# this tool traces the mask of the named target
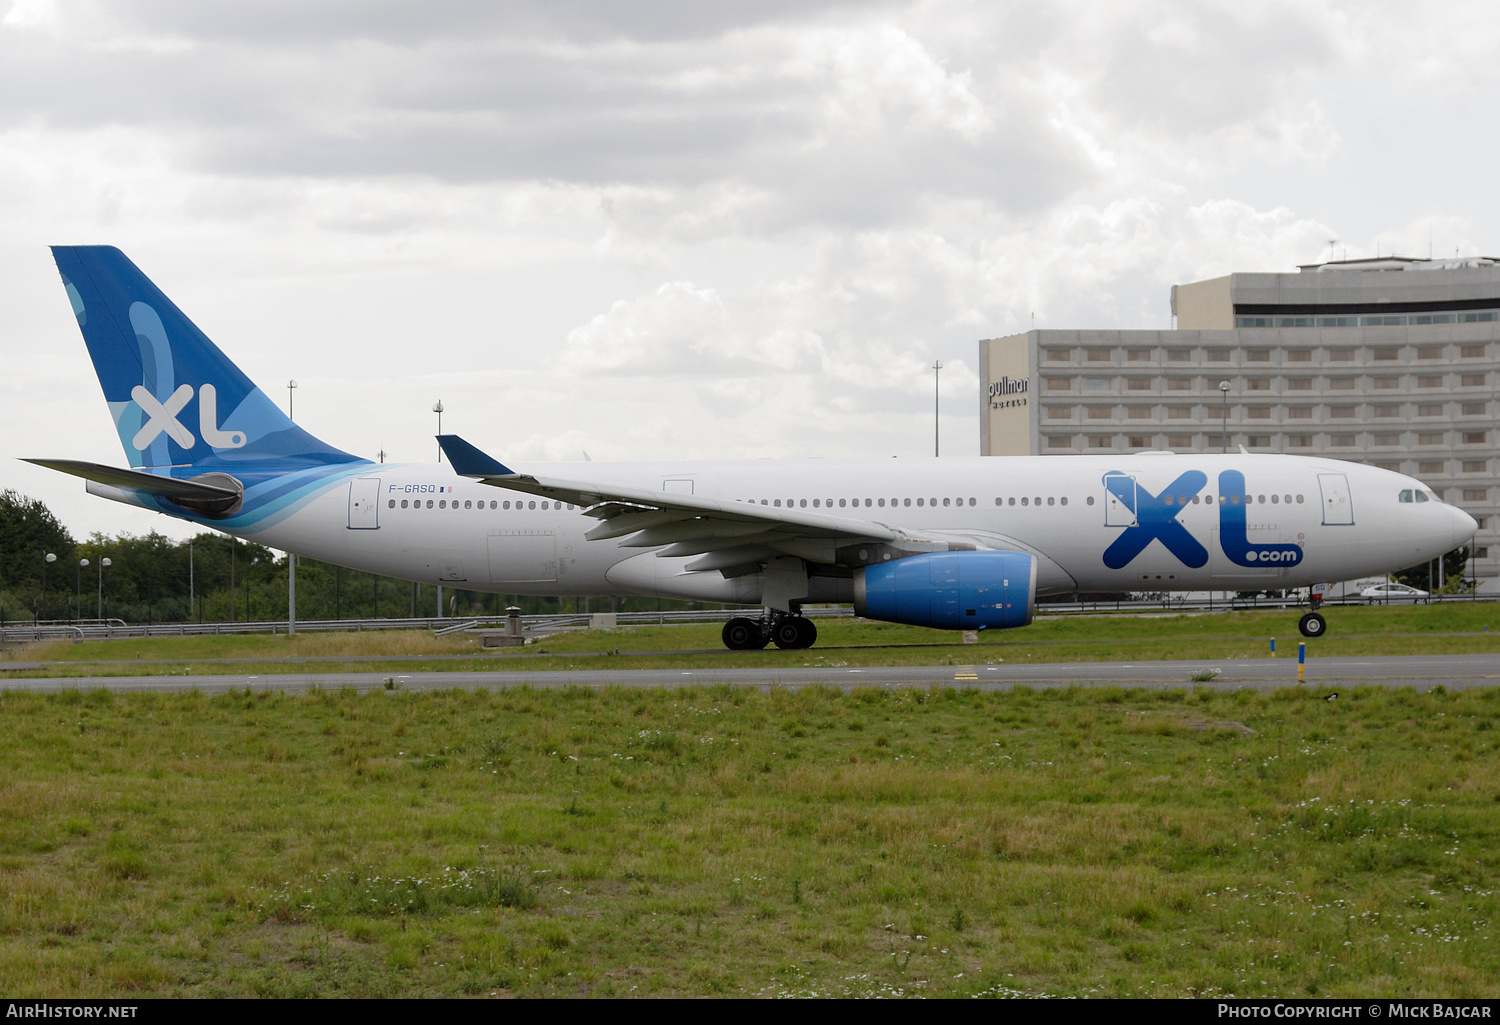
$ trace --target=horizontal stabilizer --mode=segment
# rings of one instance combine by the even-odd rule
[[[113,467],[82,461],[55,459],[24,459],[30,463],[59,471],[114,488],[128,489],[161,497],[195,512],[214,518],[230,515],[240,507],[243,496],[243,485],[231,475],[216,472],[202,475],[197,480],[183,480],[136,470]]]
[[[438,435],[437,439],[443,452],[447,455],[455,472],[462,476],[480,477],[512,475],[514,472],[490,456],[456,435]]]

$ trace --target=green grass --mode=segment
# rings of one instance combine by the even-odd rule
[[[836,690],[516,690],[501,691],[160,694],[0,694],[8,733],[0,758],[0,989],[13,996],[873,995],[917,994],[1497,996],[1500,974],[1498,690],[1317,692]]]
[[[177,672],[267,674],[315,671],[369,672],[396,666],[405,671],[501,669],[774,667],[963,664],[1180,659],[1241,659],[1270,657],[1269,638],[1277,637],[1280,657],[1296,656],[1298,611],[1271,610],[1214,614],[1046,616],[1024,630],[982,632],[977,645],[964,645],[954,632],[848,619],[821,621],[818,646],[806,651],[723,651],[717,625],[630,626],[608,631],[567,631],[518,649],[481,649],[475,636],[459,635],[437,638],[424,631],[301,634],[294,637],[254,635],[225,637],[149,638],[77,643],[58,641],[12,648],[1,661],[60,661],[68,665],[5,673],[9,676],[141,675]],[[1500,652],[1500,604],[1486,602],[1414,607],[1353,607],[1328,609],[1330,633],[1307,644],[1310,657]],[[216,664],[216,658],[273,658],[329,660]],[[378,655],[384,662],[354,660]]]

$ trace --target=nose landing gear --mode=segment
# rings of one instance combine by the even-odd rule
[[[1326,621],[1322,614],[1314,611],[1304,614],[1299,621],[1299,630],[1302,635],[1309,638],[1322,637],[1326,630]]]

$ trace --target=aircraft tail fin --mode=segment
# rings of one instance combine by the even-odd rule
[[[53,253],[130,465],[146,469],[185,465],[231,471],[236,467],[284,464],[288,468],[361,461],[303,431],[118,249],[110,246],[53,246]]]

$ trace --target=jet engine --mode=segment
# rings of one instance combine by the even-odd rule
[[[959,551],[917,555],[855,570],[854,579],[854,606],[856,614],[871,619],[944,629],[1016,628],[1029,624],[1035,615],[1037,568],[1033,555],[1012,551]]]

